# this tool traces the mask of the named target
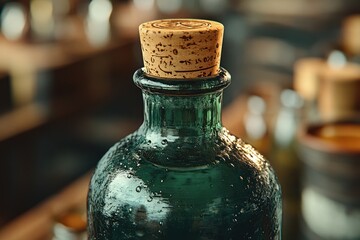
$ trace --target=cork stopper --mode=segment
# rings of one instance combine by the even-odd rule
[[[157,77],[174,79],[207,77],[217,75],[220,69],[220,63],[223,33],[224,29],[223,25],[217,22],[207,20],[193,19],[163,19],[144,23],[139,26],[140,38],[144,64],[144,71],[148,74]]]

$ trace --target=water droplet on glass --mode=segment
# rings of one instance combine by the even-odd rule
[[[159,181],[162,183],[165,181],[162,179]]]
[[[162,145],[165,145],[169,142],[165,139],[163,139],[161,142]]]
[[[233,184],[229,184],[231,185],[229,186],[233,188],[235,186]]]
[[[239,180],[243,180],[243,177],[242,176],[238,177],[241,179]]]
[[[128,208],[130,209],[127,211],[132,212],[132,208]]]
[[[150,144],[152,143],[151,140],[148,140],[147,143]]]
[[[153,197],[149,196],[150,197],[146,200],[149,202],[151,202],[153,199]]]
[[[163,224],[162,220],[161,222],[160,220],[159,225],[162,226]]]
[[[127,175],[127,178],[131,178],[132,176],[129,172]]]
[[[139,186],[136,187],[136,192],[141,192],[141,187]]]

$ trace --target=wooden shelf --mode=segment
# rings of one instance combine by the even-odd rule
[[[83,176],[58,193],[16,219],[8,224],[0,230],[0,239],[13,240],[50,240],[52,235],[52,230],[54,222],[54,218],[60,214],[74,208],[81,208],[85,209],[86,205],[86,199],[91,173],[88,173]]]

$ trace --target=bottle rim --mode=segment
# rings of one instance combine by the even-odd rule
[[[135,85],[145,91],[153,93],[157,93],[171,95],[196,95],[214,92],[221,91],[229,85],[231,81],[231,76],[229,72],[224,68],[220,68],[219,72],[216,76],[206,77],[187,79],[176,79],[162,78],[149,75],[145,73],[144,68],[139,68],[134,74],[133,78]]]

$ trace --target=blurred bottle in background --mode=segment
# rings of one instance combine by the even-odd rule
[[[280,100],[280,106],[273,129],[272,139],[272,143],[269,154],[269,158],[277,174],[282,187],[283,199],[283,216],[284,220],[283,225],[283,239],[299,239],[300,229],[301,203],[300,199],[301,187],[300,183],[302,168],[297,152],[297,144],[296,137],[301,121],[301,112],[303,105],[303,101],[295,91],[290,89],[285,89],[281,91],[279,102]]]

